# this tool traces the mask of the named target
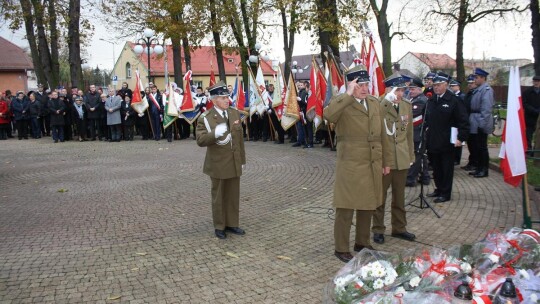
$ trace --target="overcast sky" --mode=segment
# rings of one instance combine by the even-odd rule
[[[519,20],[512,20],[505,23],[501,21],[494,23],[486,20],[468,26],[465,31],[464,54],[466,59],[473,58],[477,59],[494,57],[506,59],[523,58],[533,60],[533,51],[531,43],[530,17]],[[421,42],[412,42],[395,38],[392,45],[392,60],[396,61],[408,52],[445,53],[455,59],[456,47],[456,38],[455,29],[434,39],[431,43]],[[96,30],[91,44],[87,51],[89,55],[88,61],[93,67],[97,66],[107,69],[111,69],[113,65],[113,51],[112,44],[99,40],[99,37],[114,42],[114,33],[111,28],[106,28],[101,24],[95,24]],[[272,31],[277,35],[271,38],[271,42],[263,45],[263,50],[268,51],[271,57],[284,60],[281,31]],[[297,36],[294,54],[298,55],[318,52],[319,48],[311,43],[305,43],[311,40],[308,33]],[[18,45],[24,47],[28,46],[23,30],[13,33],[3,24],[0,28],[0,35]],[[116,41],[114,49],[116,58],[118,57],[124,42]],[[360,40],[355,39],[350,42],[359,50]],[[373,20],[367,23],[372,29],[376,29],[376,25]],[[379,54],[380,52],[380,42],[376,41]]]

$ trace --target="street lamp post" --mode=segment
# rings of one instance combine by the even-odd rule
[[[291,71],[294,75],[294,79],[296,82],[296,74],[299,73],[303,73],[303,69],[300,67],[298,65],[297,61],[293,61],[292,64]]]
[[[113,42],[106,40],[102,38],[99,39],[99,40],[112,44],[113,52],[113,59],[112,63],[113,63],[111,71],[111,80],[114,75],[113,73],[115,65],[115,44]],[[116,84],[114,84],[114,88],[116,89]]]
[[[158,38],[154,36],[155,34],[154,30],[147,28],[143,30],[143,37],[138,39],[137,44],[134,48],[134,53],[141,55],[144,50],[143,44],[145,45],[147,54],[148,74],[148,82],[151,82],[151,64],[150,57],[151,53],[162,54],[164,50],[160,44]],[[152,49],[151,47],[152,43],[156,44]]]

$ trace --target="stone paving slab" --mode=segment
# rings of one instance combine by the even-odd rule
[[[334,177],[335,153],[323,148],[301,149],[261,142],[246,142],[247,168],[241,180],[241,226],[248,232],[244,237],[232,235],[223,241],[213,237],[210,202],[210,179],[201,172],[205,149],[197,147],[192,139],[170,143],[138,140],[118,143],[93,142],[53,144],[49,137],[38,140],[0,142],[0,186],[0,303],[321,303],[325,285],[344,264],[333,256],[333,216],[330,210]],[[475,242],[491,229],[521,226],[521,191],[506,185],[499,174],[492,171],[489,178],[474,179],[457,169],[452,202],[434,206],[443,216],[439,220],[430,210],[407,207],[409,230],[417,235],[418,242],[412,243],[389,237],[384,245],[374,246],[380,250],[390,251]],[[407,188],[407,202],[419,196],[420,188]],[[428,193],[434,189],[431,184],[424,190]]]

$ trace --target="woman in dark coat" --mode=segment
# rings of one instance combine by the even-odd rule
[[[27,135],[28,127],[28,122],[30,117],[29,112],[30,103],[23,92],[19,91],[17,94],[16,98],[14,98],[11,104],[11,110],[13,114],[16,125],[19,140],[28,139],[28,133]]]
[[[50,122],[53,135],[53,139],[56,144],[59,140],[64,143],[64,128],[65,122],[64,118],[65,112],[65,105],[63,100],[58,99],[58,93],[54,91],[51,93],[51,97],[48,103],[49,108],[50,112]]]
[[[78,136],[79,142],[86,141],[86,120],[87,112],[86,108],[83,103],[83,97],[75,95],[74,96],[75,101],[73,105],[72,116],[72,120],[75,124]]]
[[[136,117],[136,112],[131,106],[131,98],[129,95],[125,95],[124,100],[122,103],[121,108],[121,116],[123,120],[123,130],[124,140],[133,140],[133,128],[135,123]]]
[[[28,95],[30,102],[29,110],[30,116],[31,127],[32,133],[32,137],[35,139],[41,138],[41,132],[40,125],[38,120],[41,112],[41,105],[34,92],[32,92],[28,94]]]

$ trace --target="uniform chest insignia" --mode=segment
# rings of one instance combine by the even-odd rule
[[[449,106],[448,104],[443,104],[442,106],[446,108],[450,107]]]

